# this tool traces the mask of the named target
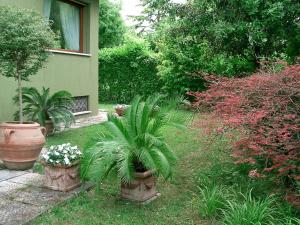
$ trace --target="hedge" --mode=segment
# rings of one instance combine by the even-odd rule
[[[128,38],[123,45],[112,48],[105,48],[99,51],[99,102],[120,103],[129,103],[135,95],[149,96],[155,92],[159,92],[162,85],[161,79],[157,76],[157,60],[153,52],[149,50],[148,46],[145,42],[138,39]]]

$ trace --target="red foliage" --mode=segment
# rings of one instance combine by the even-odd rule
[[[221,118],[224,122],[225,126],[246,128],[248,132],[247,136],[235,143],[234,148],[233,156],[236,157],[238,163],[248,163],[255,164],[257,170],[253,170],[251,175],[256,176],[261,173],[267,174],[271,172],[275,173],[279,176],[285,176],[295,180],[300,180],[300,66],[295,65],[288,67],[282,72],[275,74],[269,74],[265,73],[255,74],[249,77],[236,79],[223,78],[219,79],[208,75],[209,89],[205,92],[188,93],[195,97],[195,101],[194,106],[203,110],[203,108],[213,110],[215,116]]]

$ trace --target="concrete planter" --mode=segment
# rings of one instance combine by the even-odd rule
[[[40,162],[45,166],[44,186],[47,188],[54,190],[66,192],[74,189],[80,186],[79,165],[80,167],[79,161],[76,162],[71,165],[68,166],[64,165],[52,165],[48,164],[43,161]]]
[[[0,159],[3,161],[6,168],[14,170],[26,170],[32,168],[40,153],[45,142],[45,138],[44,136],[46,132],[45,128],[40,126],[38,123],[31,122],[20,124],[17,122],[9,122],[0,124]]]
[[[121,186],[121,197],[124,199],[134,201],[140,203],[147,202],[145,201],[150,201],[158,196],[158,192],[156,190],[156,179],[153,175],[153,171],[147,171],[142,173],[136,172],[135,174],[135,178],[131,183],[127,184],[122,183]]]

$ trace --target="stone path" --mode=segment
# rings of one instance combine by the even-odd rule
[[[85,185],[67,193],[50,190],[43,187],[43,175],[42,175],[28,171],[15,171],[0,169],[0,225],[18,225],[27,223],[42,213],[53,207],[55,205],[68,199],[81,191],[87,190],[92,186]]]
[[[101,123],[106,121],[107,119],[107,112],[103,110],[100,109],[98,115],[94,116],[87,117],[85,118],[81,118],[76,120],[75,124],[74,124],[70,127],[71,129],[83,127],[87,126]]]

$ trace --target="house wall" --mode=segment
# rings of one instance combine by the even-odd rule
[[[51,93],[61,90],[67,90],[74,96],[89,96],[89,109],[91,112],[90,116],[98,113],[98,7],[99,3],[98,0],[81,0],[79,1],[88,4],[84,9],[84,48],[86,55],[74,55],[67,53],[58,53],[52,52],[51,55],[43,68],[35,75],[30,77],[30,82],[24,82],[24,86],[33,86],[41,90],[43,86],[49,88]],[[18,108],[12,104],[12,98],[16,93],[17,85],[14,79],[0,76],[0,122],[12,120],[13,118],[13,114]],[[43,5],[43,0],[0,0],[0,6],[9,5],[15,7],[34,9],[42,13]]]

